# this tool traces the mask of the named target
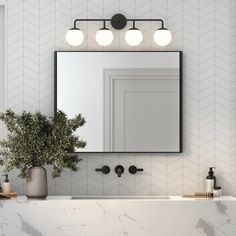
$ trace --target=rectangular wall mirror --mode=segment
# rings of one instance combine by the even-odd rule
[[[86,124],[77,130],[79,136],[87,142],[86,148],[76,151],[83,152],[135,152],[176,153],[181,152],[181,52],[177,51],[165,52],[69,52],[59,51],[55,53],[55,109],[59,109],[67,113],[69,118],[81,113],[86,120]]]

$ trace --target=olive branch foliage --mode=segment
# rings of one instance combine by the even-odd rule
[[[48,117],[40,112],[33,113],[24,111],[20,114],[16,114],[12,110],[8,110],[4,113],[0,113],[0,118],[5,124],[8,130],[7,139],[0,141],[0,165],[5,166],[5,171],[9,172],[15,168],[20,170],[19,176],[23,178],[27,178],[27,171],[30,166],[38,165],[41,166],[52,165],[52,176],[53,178],[61,176],[61,174],[64,168],[68,168],[72,171],[78,171],[79,169],[78,163],[82,160],[74,152],[75,148],[83,148],[86,146],[86,142],[80,139],[75,133],[76,129],[84,125],[85,120],[80,113],[72,119],[68,119],[67,115],[63,112],[59,110],[56,113],[54,117]]]

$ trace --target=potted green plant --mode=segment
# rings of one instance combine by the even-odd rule
[[[86,146],[86,142],[82,140],[77,136],[75,134],[76,129],[84,125],[85,120],[80,114],[69,120],[65,113],[58,110],[54,117],[48,117],[41,113],[40,112],[32,113],[24,111],[20,114],[17,114],[10,110],[5,111],[7,112],[0,114],[0,118],[5,124],[8,130],[7,140],[0,141],[0,165],[5,165],[5,171],[9,172],[15,168],[20,170],[20,177],[26,178],[26,196],[29,197],[45,198],[48,194],[47,187],[47,178],[45,166],[48,165],[52,165],[52,178],[59,177],[64,168],[68,168],[72,171],[78,171],[79,167],[78,164],[81,159],[74,152],[75,148],[83,148]]]

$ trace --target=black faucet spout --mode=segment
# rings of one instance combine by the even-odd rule
[[[124,172],[124,167],[121,165],[117,165],[115,168],[115,172],[119,178],[120,176],[121,178],[121,176]]]

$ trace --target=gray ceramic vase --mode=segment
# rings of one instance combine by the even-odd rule
[[[28,169],[28,179],[27,177],[26,182],[25,195],[29,198],[46,198],[48,194],[47,176],[47,172],[45,168],[40,166],[33,166]]]

